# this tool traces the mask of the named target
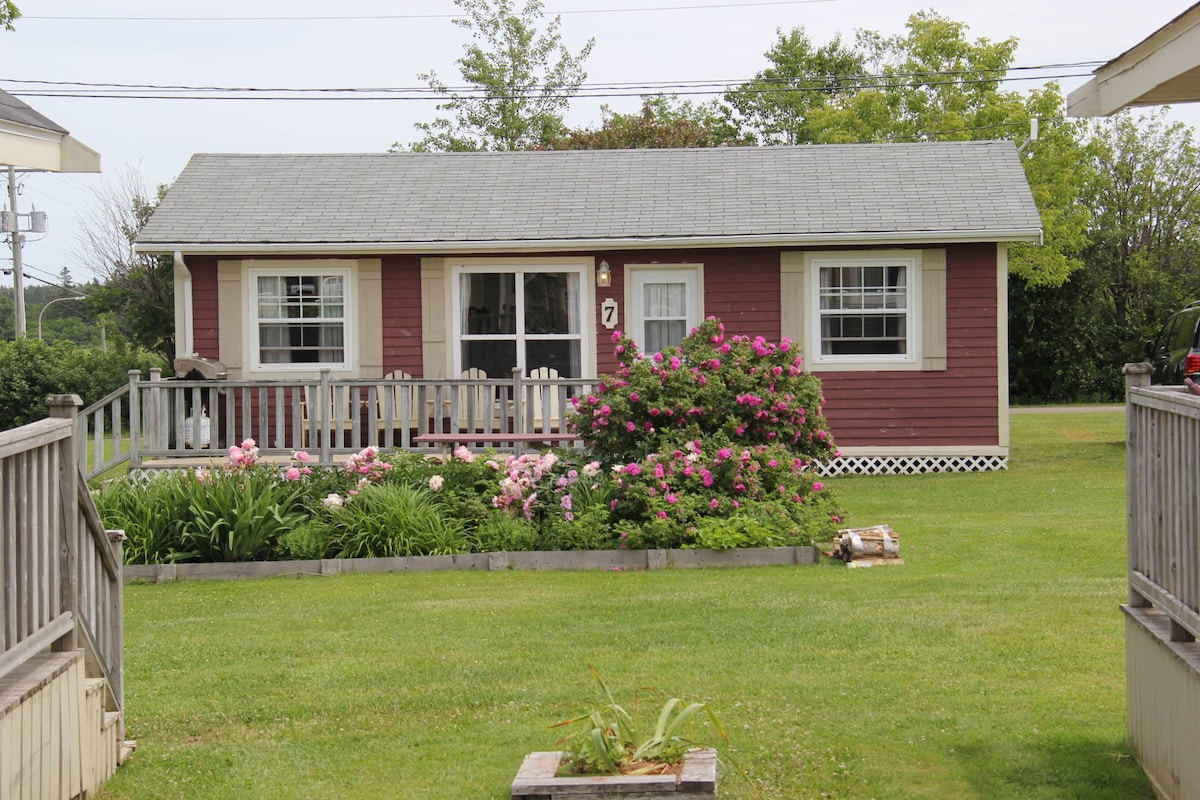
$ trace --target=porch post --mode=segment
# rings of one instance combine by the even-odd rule
[[[1133,588],[1132,574],[1139,566],[1137,554],[1142,536],[1148,535],[1137,515],[1145,502],[1143,481],[1145,474],[1144,455],[1141,443],[1142,433],[1136,423],[1137,412],[1130,395],[1132,389],[1150,386],[1153,367],[1149,362],[1126,363],[1123,369],[1126,379],[1127,492],[1127,578],[1128,604],[1132,607],[1147,607],[1152,604]]]
[[[138,469],[141,465],[141,459],[140,452],[141,448],[142,422],[139,385],[141,372],[137,369],[128,371],[129,389],[129,409],[130,469]]]
[[[63,563],[63,576],[60,586],[61,611],[71,613],[74,625],[69,633],[55,643],[54,650],[71,651],[78,648],[77,631],[80,622],[79,609],[78,570],[79,484],[79,470],[77,465],[75,433],[78,429],[78,410],[82,405],[82,399],[76,395],[50,395],[46,400],[50,417],[69,420],[73,434],[59,443],[58,488],[60,494],[61,522],[60,556]]]
[[[320,425],[320,462],[327,465],[332,463],[331,458],[331,444],[332,422],[330,418],[335,410],[331,391],[330,380],[331,370],[327,368],[321,370],[318,390],[314,404],[316,408],[310,410],[310,416]]]
[[[155,384],[148,398],[148,410],[147,431],[151,449],[166,449],[168,437],[166,423],[164,419],[164,405],[161,387],[157,385],[161,380],[161,368],[151,368],[149,372],[149,379],[151,383]]]
[[[526,433],[524,406],[524,395],[523,370],[519,367],[514,367],[512,371],[513,391],[513,433],[518,435]],[[523,449],[523,443],[519,441],[513,441],[513,451],[515,456],[521,456]]]

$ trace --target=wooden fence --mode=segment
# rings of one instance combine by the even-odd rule
[[[330,464],[366,447],[437,453],[439,444],[417,440],[424,435],[453,435],[464,444],[510,446],[516,450],[533,436],[561,432],[573,398],[592,389],[589,381],[551,377],[528,377],[515,370],[510,378],[415,379],[410,377],[372,379],[334,380],[326,369],[315,379],[285,381],[164,379],[153,369],[146,381],[138,371],[130,371],[128,384],[81,412],[79,461],[89,479],[127,461],[132,468],[177,466],[224,455],[229,447],[254,438],[262,456],[284,458],[297,450],[307,450],[317,463]],[[505,442],[505,433],[518,438]]]
[[[1149,364],[1127,364],[1128,530],[1128,604],[1122,607],[1126,617],[1127,677],[1130,739],[1160,798],[1200,798],[1200,759],[1195,758],[1200,734],[1200,602],[1200,398],[1181,387],[1151,387]]]
[[[0,711],[4,742],[0,746],[0,797],[18,787],[21,796],[58,796],[57,790],[40,793],[40,786],[56,786],[69,798],[72,785],[82,792],[90,791],[115,768],[123,735],[123,625],[122,534],[105,531],[77,464],[76,432],[79,397],[71,395],[49,398],[51,418],[0,434],[0,580],[4,589],[0,610]],[[92,730],[86,730],[82,675],[92,679],[87,693],[98,694]],[[103,769],[81,768],[97,762],[81,752],[93,753],[102,741],[112,744]],[[25,716],[25,728],[11,726],[13,713]],[[79,682],[63,681],[81,663]]]

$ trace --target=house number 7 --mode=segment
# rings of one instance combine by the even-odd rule
[[[613,299],[608,297],[601,305],[601,313],[602,323],[605,328],[611,330],[618,324],[618,303]]]

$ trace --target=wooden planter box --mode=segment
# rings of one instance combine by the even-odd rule
[[[596,798],[635,798],[647,800],[658,798],[677,800],[717,800],[717,762],[715,750],[704,748],[689,750],[685,755],[681,775],[620,776],[612,775],[559,777],[555,776],[563,754],[559,752],[534,752],[526,757],[512,784],[511,797],[523,800],[592,800]]]

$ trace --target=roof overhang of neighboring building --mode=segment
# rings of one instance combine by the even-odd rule
[[[1141,42],[1097,70],[1091,80],[1069,94],[1067,101],[1067,114],[1074,117],[1097,117],[1113,115],[1125,108],[1200,101],[1200,3],[1197,3]]]
[[[82,173],[97,173],[101,171],[99,154],[70,135],[68,131],[8,93],[0,91],[0,164],[35,171]]]

